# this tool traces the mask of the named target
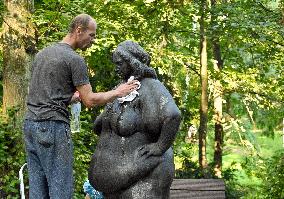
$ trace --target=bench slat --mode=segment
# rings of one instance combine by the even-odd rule
[[[179,190],[171,190],[170,193],[170,198],[173,199],[225,199],[225,192],[223,191],[197,191]]]
[[[173,199],[221,199],[225,199],[225,184],[223,180],[221,179],[174,179],[170,189],[170,198]]]
[[[176,190],[200,190],[219,191],[217,190],[225,191],[225,184],[223,180],[221,179],[174,179],[172,185],[171,184],[171,189]]]

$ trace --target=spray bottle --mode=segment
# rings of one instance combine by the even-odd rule
[[[79,132],[80,132],[80,119],[81,105],[80,101],[77,101],[71,104],[71,131],[72,133]],[[79,92],[77,90],[74,95],[79,98]],[[76,96],[77,94],[78,96]]]

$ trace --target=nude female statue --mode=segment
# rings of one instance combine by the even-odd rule
[[[118,99],[106,105],[104,112],[99,115],[95,122],[95,132],[100,135],[98,143],[90,164],[89,177],[90,183],[98,190],[104,193],[105,198],[114,199],[164,199],[169,198],[169,194],[170,188],[174,174],[174,167],[172,145],[179,127],[180,121],[180,112],[169,92],[157,78],[155,71],[149,67],[150,61],[150,56],[143,48],[133,41],[124,41],[118,45],[113,54],[113,61],[117,66],[117,70],[125,83],[132,76],[140,82],[141,86],[137,91],[139,94],[131,101],[126,101],[121,103]]]

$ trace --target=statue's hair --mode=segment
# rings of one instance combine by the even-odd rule
[[[90,15],[86,14],[79,14],[81,15],[77,15],[71,22],[69,26],[69,33],[74,33],[74,31],[80,26],[84,32],[85,31],[88,29],[89,23],[92,19],[92,17]]]
[[[138,43],[128,40],[127,41],[121,42],[117,47],[113,53],[113,58],[114,56],[118,56],[120,57],[129,64],[130,67],[132,67],[132,74],[135,78],[139,80],[146,77],[151,78],[157,79],[157,76],[155,71],[153,68],[149,67],[150,63],[151,60],[149,55]]]

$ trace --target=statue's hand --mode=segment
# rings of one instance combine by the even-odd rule
[[[138,152],[137,156],[140,157],[142,157],[146,159],[147,158],[151,156],[161,156],[163,153],[161,149],[160,149],[156,143],[150,143],[152,144],[147,144],[142,146],[138,148]]]

